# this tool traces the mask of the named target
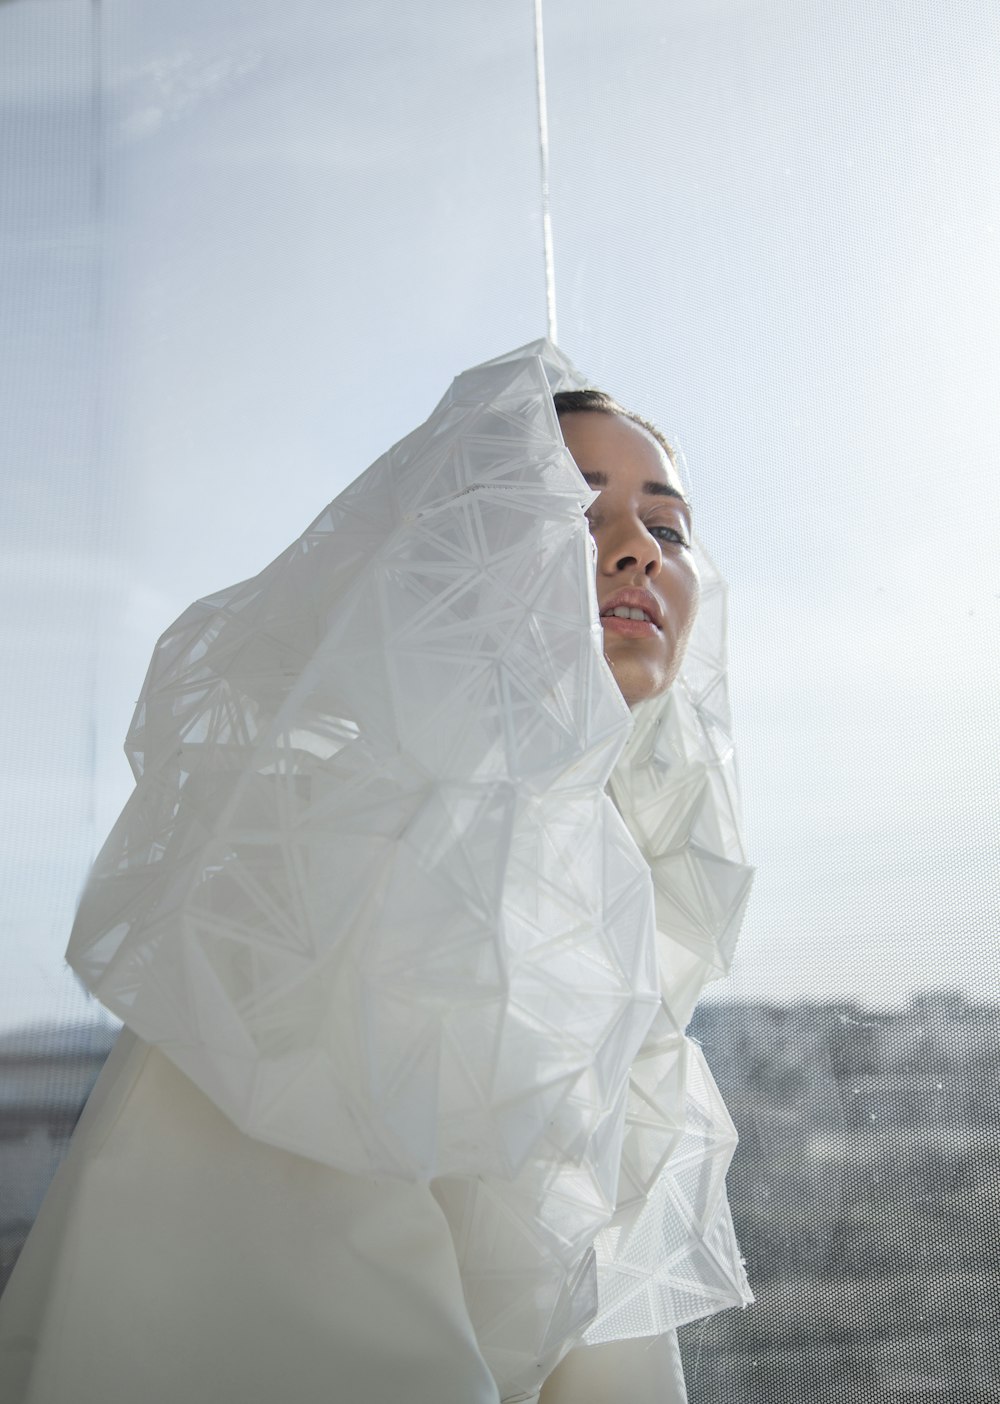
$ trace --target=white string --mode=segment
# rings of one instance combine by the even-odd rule
[[[542,216],[548,337],[552,342],[557,342],[557,325],[549,179],[548,125],[545,74],[542,0],[534,0],[536,84],[541,181]]]

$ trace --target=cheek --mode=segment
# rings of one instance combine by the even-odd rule
[[[700,578],[697,568],[689,554],[671,562],[665,585],[670,612],[675,628],[675,638],[679,641],[686,641],[696,618],[700,597]]]

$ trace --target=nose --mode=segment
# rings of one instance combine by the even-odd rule
[[[642,575],[647,578],[655,578],[662,566],[663,558],[660,544],[639,521],[614,526],[609,525],[607,532],[598,533],[598,567],[601,572],[611,576],[622,574]]]

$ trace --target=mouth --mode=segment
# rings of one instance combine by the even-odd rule
[[[628,637],[640,637],[651,638],[660,635],[661,631],[657,625],[637,610],[631,610],[625,618],[618,611],[600,616],[604,630]]]
[[[601,608],[600,615],[602,625],[606,630],[628,637],[654,637],[662,633],[660,604],[649,591],[637,588],[629,588],[617,592],[606,601]]]

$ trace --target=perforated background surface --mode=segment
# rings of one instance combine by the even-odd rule
[[[590,376],[680,437],[692,470],[699,530],[731,583],[732,682],[750,846],[760,873],[734,978],[696,1025],[744,1139],[732,1175],[733,1206],[759,1304],[684,1332],[691,1400],[975,1400],[996,1398],[996,1007],[999,478],[998,17],[994,5],[802,0],[632,0],[612,7],[547,0],[546,23],[556,281],[564,348]],[[0,201],[0,422],[4,423],[2,796],[2,1249],[13,1259],[111,1032],[61,964],[82,875],[130,786],[119,748],[153,638],[193,597],[256,571],[374,454],[425,415],[455,370],[541,333],[544,319],[530,7],[434,0],[426,6],[230,3],[135,7],[120,0],[10,0],[0,6],[3,197]]]

